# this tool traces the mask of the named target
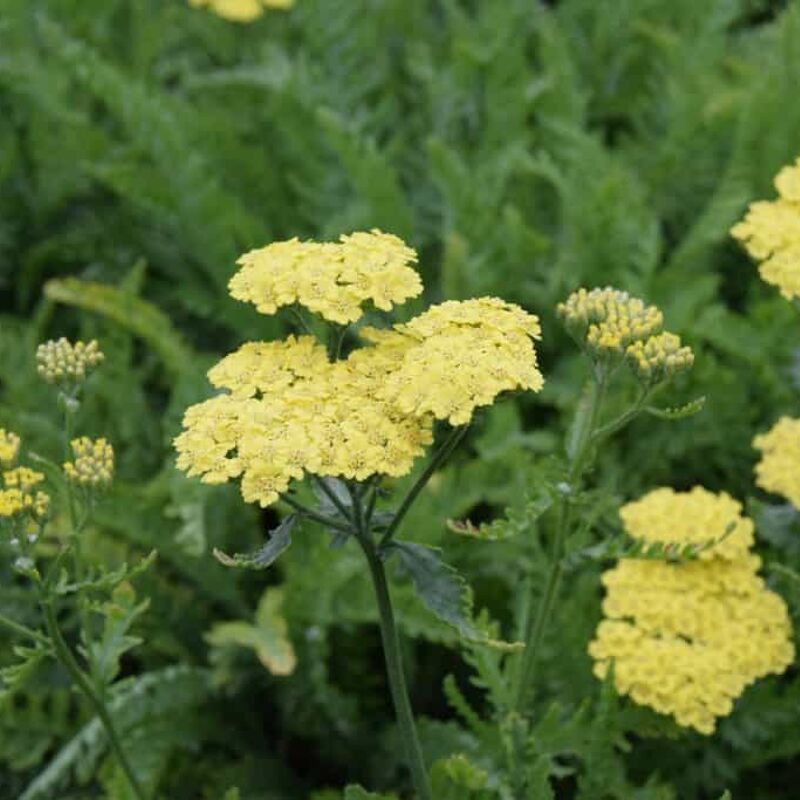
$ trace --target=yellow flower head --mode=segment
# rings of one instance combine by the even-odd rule
[[[72,440],[70,444],[73,455],[73,461],[68,461],[63,464],[64,471],[69,481],[77,485],[89,488],[99,488],[107,485],[112,481],[114,466],[114,455],[112,445],[103,438],[93,440],[87,437],[81,437]]]
[[[395,363],[379,386],[381,395],[405,414],[423,417],[429,415],[460,425],[468,423],[476,407],[488,405],[503,391],[520,389],[538,391],[543,384],[533,340],[540,338],[539,319],[519,307],[496,298],[487,297],[464,301],[449,301],[433,307],[406,324],[396,325],[391,332],[366,329],[361,334],[386,353],[391,353]]]
[[[800,296],[800,157],[794,165],[783,167],[774,180],[779,197],[772,201],[759,201],[751,204],[744,219],[735,225],[730,231],[733,237],[742,242],[750,255],[760,262],[759,272],[764,281],[779,288],[782,295],[789,300]]]
[[[794,660],[790,620],[783,599],[766,588],[757,571],[761,561],[749,552],[753,541],[753,524],[741,515],[741,505],[725,494],[715,495],[698,486],[689,492],[680,493],[660,488],[620,510],[626,528],[631,535],[645,541],[696,543],[719,537],[733,524],[733,531],[720,543],[700,554],[700,559],[680,564],[626,558],[602,576],[607,592],[603,605],[604,617],[589,648],[598,677],[605,677],[613,659],[615,685],[620,693],[630,695],[634,701],[673,716],[679,724],[710,735],[718,718],[731,712],[734,700],[755,680],[769,674],[779,674]]]
[[[649,337],[645,340],[638,340],[629,345],[625,351],[627,359],[637,377],[645,383],[656,383],[672,377],[679,372],[690,369],[694,361],[694,356],[691,349],[687,346],[681,346],[680,337],[672,333],[663,332]]]
[[[651,491],[638,500],[626,504],[620,510],[620,516],[626,530],[631,537],[649,543],[658,542],[681,545],[699,545],[720,539],[717,544],[700,552],[699,557],[706,560],[720,558],[728,560],[738,559],[746,555],[754,543],[754,526],[751,520],[741,515],[742,505],[726,493],[715,494],[698,485],[686,492],[676,492],[673,488],[663,487]]]
[[[58,340],[50,340],[40,345],[36,352],[37,370],[42,378],[49,383],[73,383],[83,381],[92,369],[103,361],[104,355],[99,349],[97,341],[93,340],[87,343],[80,341],[73,344],[63,337]]]
[[[228,284],[233,298],[253,303],[260,312],[272,315],[281,307],[297,303],[320,315],[328,321],[344,324],[356,321],[362,316],[364,303],[371,300],[377,308],[388,311],[394,306],[420,294],[422,286],[419,276],[410,265],[416,261],[416,252],[396,236],[375,230],[341,237],[338,243],[301,242],[297,239],[274,243],[243,255],[237,262],[241,267]]]
[[[207,7],[218,16],[230,21],[246,23],[253,21],[261,16],[265,9],[290,9],[294,4],[294,0],[189,0],[190,5],[196,7]]]
[[[762,489],[785,496],[796,508],[800,508],[800,419],[782,417],[768,433],[756,436],[752,445],[763,453],[761,460],[756,466],[756,482]]]
[[[624,353],[626,347],[633,342],[645,339],[660,331],[663,324],[663,314],[657,307],[645,305],[642,300],[632,297],[626,292],[607,287],[588,290],[582,288],[571,294],[566,301],[557,305],[557,313],[573,336],[599,355]]]
[[[3,473],[3,478],[6,488],[16,488],[27,493],[32,488],[40,483],[44,480],[44,474],[33,470],[27,467],[21,466]]]
[[[0,466],[10,466],[16,459],[19,451],[20,443],[19,437],[13,433],[0,428]]]
[[[405,475],[432,438],[430,418],[407,417],[379,397],[378,387],[384,372],[375,367],[383,354],[369,355],[367,350],[358,351],[346,360],[329,363],[324,348],[309,337],[290,337],[284,342],[248,343],[215,366],[209,374],[214,385],[231,391],[189,408],[184,418],[184,432],[177,437],[178,467],[210,484],[240,478],[244,500],[269,505],[285,492],[291,479],[301,479],[305,473],[362,480],[374,474]]]

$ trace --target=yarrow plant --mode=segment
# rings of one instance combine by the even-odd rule
[[[282,498],[300,517],[318,521],[344,538],[354,537],[365,554],[378,604],[389,683],[418,797],[432,797],[408,698],[384,562],[397,553],[429,608],[441,611],[437,578],[445,575],[435,551],[393,538],[408,510],[430,477],[456,447],[476,409],[491,404],[503,391],[539,390],[543,383],[533,342],[541,336],[538,319],[518,306],[493,297],[435,305],[409,322],[386,328],[364,327],[357,332],[362,345],[343,355],[344,325],[358,321],[370,303],[384,312],[421,292],[423,284],[413,267],[417,254],[397,237],[377,230],[344,236],[336,243],[290,241],[275,243],[243,255],[229,285],[232,296],[254,304],[263,314],[287,307],[303,322],[304,309],[315,313],[330,324],[327,343],[318,342],[310,335],[291,336],[280,342],[248,342],[209,370],[209,380],[223,392],[186,410],[183,432],[175,439],[179,467],[211,484],[239,478],[244,500],[266,506]],[[432,442],[436,420],[447,421],[455,427],[387,520],[374,513],[383,478],[406,475]],[[218,556],[225,564],[266,567],[289,545],[294,515],[283,521],[261,551],[250,556]],[[316,509],[304,505],[292,495],[292,482],[308,478],[322,501]]]
[[[588,649],[596,661],[596,676],[605,678],[613,663],[613,680],[618,691],[659,712],[672,715],[679,724],[709,735],[714,731],[716,719],[732,712],[734,700],[755,680],[769,674],[781,674],[794,659],[790,619],[783,599],[766,588],[757,573],[761,561],[752,553],[754,524],[741,514],[741,505],[726,494],[714,494],[697,486],[689,492],[676,492],[669,488],[656,489],[639,500],[622,506],[620,514],[627,533],[637,541],[685,545],[712,544],[700,550],[695,560],[674,563],[625,557],[602,577],[607,591],[603,606],[605,617]]]
[[[64,462],[61,466],[39,455],[31,454],[44,471],[17,464],[22,442],[16,434],[0,429],[0,463],[3,468],[0,496],[0,544],[13,551],[15,572],[30,581],[38,597],[43,630],[36,630],[0,614],[0,624],[33,646],[14,648],[23,663],[3,672],[5,680],[13,686],[31,672],[31,668],[44,659],[55,658],[68,673],[76,689],[86,698],[102,724],[112,751],[135,797],[143,800],[147,795],[143,785],[132,769],[106,703],[108,691],[118,673],[120,656],[139,641],[126,634],[132,622],[147,606],[146,602],[136,606],[129,580],[149,563],[148,559],[132,570],[124,566],[113,573],[95,572],[88,567],[82,542],[95,505],[114,478],[114,448],[104,439],[72,438],[74,417],[79,408],[84,385],[91,371],[105,359],[96,341],[71,343],[64,338],[39,345],[36,356],[38,374],[48,383],[54,385],[64,422]],[[64,513],[68,537],[51,559],[52,544],[40,548],[47,535],[49,522],[56,512]],[[66,605],[79,622],[78,646],[71,644],[58,614]],[[44,491],[46,481],[54,490]]]

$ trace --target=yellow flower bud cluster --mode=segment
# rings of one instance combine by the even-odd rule
[[[557,305],[557,313],[574,336],[599,353],[608,352],[622,353],[627,345],[634,341],[644,339],[660,330],[663,323],[663,314],[657,307],[645,305],[642,300],[632,297],[626,292],[607,287],[589,290],[582,288],[571,294],[566,301]]]
[[[764,281],[779,288],[782,295],[789,300],[800,297],[800,157],[795,164],[782,168],[775,178],[774,183],[779,195],[776,200],[751,203],[744,219],[731,228],[732,236],[743,243],[748,253],[755,259],[761,262],[759,272]]]
[[[635,375],[644,383],[656,383],[669,378],[678,372],[690,368],[693,362],[693,355],[690,348],[682,346],[678,335],[662,331],[663,313],[655,306],[646,306],[642,300],[631,296],[626,292],[607,287],[589,290],[582,288],[572,293],[566,301],[557,305],[557,312],[570,334],[596,358],[613,361],[624,356]]]
[[[189,0],[190,5],[196,7],[208,7],[213,13],[222,18],[231,21],[244,23],[253,21],[261,16],[265,9],[290,9],[294,4],[294,0]]]
[[[19,437],[12,433],[0,427],[0,466],[10,466],[15,461],[19,451],[20,441]]]
[[[93,340],[88,343],[79,341],[74,344],[63,337],[57,340],[50,340],[40,345],[37,349],[36,357],[38,374],[49,383],[75,383],[84,380],[92,369],[104,360],[104,355],[99,349],[97,341]]]
[[[638,340],[629,345],[626,349],[626,357],[632,369],[639,379],[645,383],[656,383],[670,378],[679,372],[687,370],[693,365],[694,357],[692,350],[687,346],[681,346],[681,341],[678,335],[666,332],[651,336],[645,341]]]
[[[114,454],[112,446],[103,438],[93,440],[84,436],[72,440],[70,444],[73,455],[73,461],[68,461],[63,464],[63,470],[69,481],[77,485],[87,488],[100,488],[109,484],[112,480],[114,467]]]
[[[3,472],[3,487],[0,491],[0,520],[26,515],[39,519],[43,518],[49,510],[50,498],[48,494],[35,488],[45,479],[43,474],[26,467],[21,466]],[[17,449],[19,445],[19,439],[15,436]]]
[[[741,505],[724,493],[716,495],[698,486],[686,493],[660,488],[620,510],[627,533],[638,539],[683,545],[714,541],[718,542],[702,552],[697,560],[679,563],[626,558],[602,576],[607,592],[603,605],[604,616],[588,649],[595,662],[595,675],[604,679],[612,663],[616,689],[638,703],[673,716],[679,724],[709,735],[715,730],[716,719],[731,712],[734,700],[755,680],[769,674],[781,674],[794,660],[790,618],[783,599],[767,589],[757,573],[761,561],[752,553],[753,523],[741,515]]]
[[[756,482],[761,488],[781,495],[790,501],[796,508],[800,509],[800,419],[782,417],[769,432],[756,436],[752,445],[763,453],[761,460],[756,466]]]
[[[436,417],[458,425],[468,421],[476,407],[488,404],[503,390],[542,388],[533,341],[540,336],[539,320],[518,307],[493,297],[437,305],[408,323],[383,330],[368,328],[361,332],[368,344],[331,364],[324,348],[308,335],[277,342],[249,342],[209,370],[210,383],[226,392],[186,410],[183,432],[175,439],[179,467],[211,484],[239,478],[244,499],[265,506],[276,501],[292,479],[301,479],[306,473],[361,481],[372,475],[405,475],[432,440],[432,423]],[[405,264],[416,257],[398,238],[374,231],[341,238],[341,244],[281,243],[253,252],[270,255],[263,263],[256,257],[230,281],[233,295],[255,301],[263,312],[298,301],[336,322],[358,317],[362,301],[370,299],[382,309],[422,291],[418,275]],[[313,285],[326,289],[312,296]]]
[[[378,309],[388,311],[395,305],[422,293],[422,284],[418,274],[409,264],[416,262],[416,253],[399,238],[376,230],[341,236],[339,243],[302,242],[296,239],[271,244],[243,255],[237,262],[242,267],[229,282],[230,293],[235,298],[253,303],[261,313],[274,314],[278,308],[296,303],[320,315],[326,320],[342,324],[353,322],[362,316],[364,303],[370,299]]]

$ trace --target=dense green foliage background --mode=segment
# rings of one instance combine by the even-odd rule
[[[797,322],[794,309],[765,284],[726,233],[752,199],[772,195],[771,176],[800,153],[800,6],[766,0],[567,0],[542,5],[526,0],[299,0],[295,8],[243,27],[166,0],[0,0],[0,425],[19,431],[30,449],[57,457],[60,434],[53,399],[35,376],[35,343],[60,334],[98,338],[108,357],[79,416],[83,433],[108,436],[119,455],[118,483],[88,535],[97,561],[114,564],[158,548],[159,560],[135,585],[151,604],[134,629],[143,641],[124,658],[120,716],[135,761],[165,798],[218,798],[233,784],[249,799],[299,798],[352,781],[384,790],[403,784],[373,605],[358,552],[332,549],[323,533],[307,526],[275,569],[254,575],[224,569],[209,556],[213,546],[229,552],[255,546],[277,515],[243,506],[234,487],[206,488],[177,474],[170,443],[186,405],[208,395],[204,372],[216,357],[247,339],[272,336],[288,328],[229,299],[224,286],[243,250],[291,236],[326,238],[376,226],[404,237],[419,250],[427,302],[495,293],[540,315],[545,334],[539,351],[547,385],[541,395],[510,398],[479,417],[456,461],[439,476],[406,523],[406,538],[442,545],[511,638],[511,613],[549,532],[545,523],[501,544],[464,541],[445,530],[445,518],[491,519],[533,497],[580,394],[584,367],[554,317],[554,305],[577,286],[616,285],[661,305],[669,325],[696,350],[695,369],[663,397],[665,405],[707,395],[705,411],[680,423],[639,420],[600,455],[596,471],[598,531],[613,530],[615,504],[656,485],[704,486],[754,499],[752,436],[798,407]],[[558,798],[717,798],[726,787],[745,800],[791,800],[800,781],[800,679],[794,670],[751,688],[711,739],[670,728],[622,703],[585,723],[558,761],[565,775],[555,783]],[[0,798],[16,798],[43,772],[35,798],[124,797],[125,789],[90,724],[91,714],[56,667],[40,665],[28,683],[0,696]],[[413,692],[429,757],[480,750],[445,700],[441,682],[450,672],[476,707],[487,706],[449,631],[434,621],[399,580],[396,590]],[[569,576],[541,673],[544,704],[559,699],[560,731],[584,701],[593,709],[601,693],[585,649],[600,612],[599,565],[584,565]],[[251,620],[265,582],[283,585],[283,606],[299,665],[290,677],[271,676],[249,650],[211,646],[204,635],[220,620]],[[800,567],[800,541],[783,514],[756,501],[764,559]],[[0,609],[35,624],[35,602],[0,557]],[[770,582],[794,603],[793,585],[773,574]],[[7,638],[2,638],[0,666],[15,661]],[[74,285],[71,276],[107,287]]]

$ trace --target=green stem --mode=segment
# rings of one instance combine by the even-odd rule
[[[596,429],[591,436],[592,443],[596,444],[621,429],[638,416],[642,411],[646,403],[651,398],[652,391],[644,388],[632,407],[615,419],[608,423]]]
[[[38,632],[9,618],[4,615],[0,614],[0,625],[21,636],[32,639],[38,643],[49,647],[50,643],[46,637]]]
[[[424,471],[406,495],[383,536],[381,540],[381,545],[386,544],[392,537],[416,498],[435,472],[441,467],[444,462],[455,449],[464,436],[467,430],[467,425],[453,429],[445,441],[434,455]]]
[[[418,800],[433,800],[420,743],[418,737],[407,689],[400,653],[399,639],[393,612],[385,571],[374,544],[366,532],[362,532],[358,538],[368,563],[378,606],[382,640],[389,685],[401,734]]]
[[[558,593],[563,572],[563,564],[566,539],[571,525],[571,498],[584,471],[606,386],[606,376],[602,373],[594,377],[586,419],[581,428],[581,433],[570,462],[566,484],[559,500],[555,533],[553,541],[550,566],[543,593],[535,617],[530,613],[534,594],[529,594],[526,618],[525,646],[516,675],[516,684],[514,696],[514,710],[524,711],[535,677],[535,672],[542,643]]]
[[[145,800],[146,795],[133,770],[124,752],[120,740],[104,702],[96,694],[89,680],[78,664],[62,635],[56,619],[50,599],[42,596],[41,604],[47,629],[59,660],[67,670],[75,683],[88,699],[94,708],[104,727],[112,749],[131,786],[138,800]]]
[[[349,534],[353,532],[350,526],[327,517],[312,510],[304,506],[287,495],[283,495],[281,499],[303,516],[305,516],[324,525]]]

